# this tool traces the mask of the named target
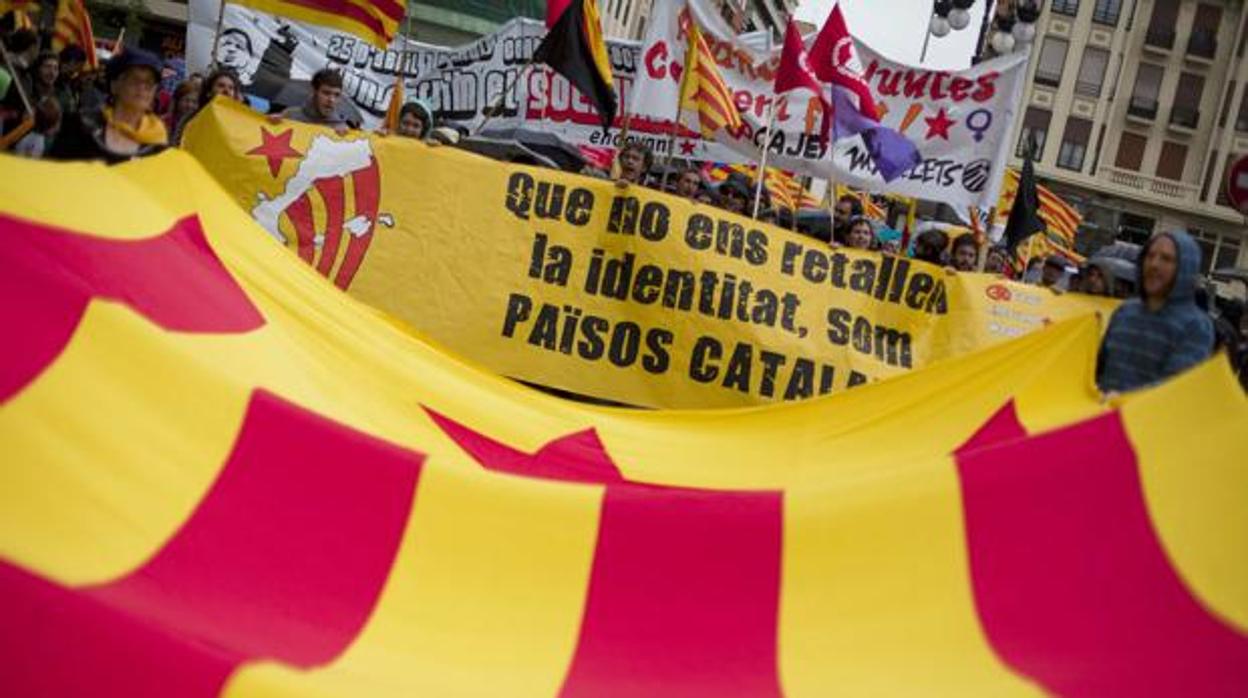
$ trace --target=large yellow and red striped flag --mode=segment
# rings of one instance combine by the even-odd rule
[[[1066,248],[1073,250],[1078,227],[1084,218],[1077,210],[1046,187],[1037,185],[1040,200],[1039,217],[1046,222],[1049,236]],[[996,218],[998,223],[1004,225],[1012,208],[1019,181],[1019,171],[1013,168],[1007,168],[1003,185],[996,208]]]
[[[678,121],[683,121],[687,115],[693,122],[686,125],[708,138],[720,130],[734,131],[742,126],[742,117],[734,102],[732,93],[717,69],[714,58],[696,22],[690,17],[686,25],[688,39],[684,70],[681,81]]]
[[[392,42],[405,15],[406,5],[402,0],[238,0],[233,3],[271,14],[331,28],[360,37],[377,48],[384,49]]]
[[[1,316],[12,331],[0,345],[0,654],[0,695],[233,697],[403,695],[539,696],[1118,695],[1235,696],[1248,682],[1248,429],[1248,403],[1220,356],[1167,383],[1105,405],[1090,387],[1099,331],[1094,316],[1083,316],[927,369],[816,400],[762,409],[646,412],[585,406],[548,396],[461,362],[354,300],[270,238],[183,150],[111,168],[6,159],[0,185]]]
[[[81,47],[86,55],[85,65],[91,68],[98,68],[98,59],[96,55],[94,39],[90,17],[81,0],[59,0],[56,13],[52,45],[54,50],[58,52],[66,46],[75,45]]]

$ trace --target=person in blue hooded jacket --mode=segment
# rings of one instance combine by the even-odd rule
[[[1134,390],[1152,385],[1192,367],[1211,355],[1214,342],[1213,321],[1195,302],[1196,281],[1201,259],[1201,251],[1196,242],[1183,231],[1157,234],[1149,240],[1141,251],[1137,265],[1137,285],[1139,297],[1126,300],[1112,315],[1098,356],[1097,385],[1107,393]]]

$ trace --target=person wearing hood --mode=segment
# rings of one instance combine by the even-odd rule
[[[1137,268],[1139,297],[1126,300],[1112,315],[1098,356],[1097,383],[1102,392],[1111,393],[1148,387],[1192,367],[1211,355],[1214,342],[1213,324],[1210,317],[1195,304],[1195,293],[1202,254],[1196,242],[1184,231],[1157,234],[1149,240],[1141,251]]]
[[[163,121],[152,112],[155,95],[160,80],[162,61],[153,54],[138,48],[129,47],[109,60],[105,71],[109,92],[108,102],[97,111],[85,112],[66,120],[46,156],[60,160],[102,160],[110,164],[159,153],[168,146],[168,133]]]
[[[396,131],[396,135],[421,140],[427,140],[433,131],[434,122],[431,111],[425,103],[415,100],[404,104],[400,110]]]
[[[1113,271],[1104,260],[1091,259],[1085,266],[1079,278],[1079,292],[1089,295],[1113,297],[1115,293]]]

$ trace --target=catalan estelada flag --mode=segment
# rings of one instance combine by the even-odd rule
[[[85,64],[92,69],[98,67],[98,61],[95,50],[94,38],[90,18],[81,0],[59,0],[56,13],[52,45],[54,50],[59,51],[68,45],[79,45],[86,54]]]
[[[385,49],[393,40],[405,15],[406,5],[402,0],[238,0],[233,3],[271,14],[331,28],[360,37],[377,48]]]
[[[713,55],[695,21],[689,16],[686,26],[688,41],[685,56],[685,68],[681,80],[679,109],[681,119],[691,118],[690,128],[708,138],[721,130],[734,131],[742,126],[742,119],[731,92],[716,67]]]
[[[534,62],[545,64],[564,77],[589,100],[601,118],[605,130],[614,120],[617,108],[617,98],[613,82],[614,78],[602,32],[600,17],[594,0],[573,0],[560,14],[533,55]]]
[[[0,190],[0,318],[9,330],[0,346],[0,695],[205,697],[552,696],[1110,695],[1237,696],[1248,680],[1248,402],[1219,356],[1163,384],[1104,403],[1091,387],[1100,328],[1090,313],[897,378],[800,403],[739,410],[643,411],[588,406],[545,395],[461,361],[356,301],[272,239],[184,150],[113,167],[4,159]]]

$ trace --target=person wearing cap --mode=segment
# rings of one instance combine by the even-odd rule
[[[63,160],[103,160],[111,164],[157,153],[168,146],[168,135],[165,123],[152,112],[157,87],[160,81],[162,61],[154,55],[142,49],[128,47],[108,61],[106,72],[109,93],[106,104],[97,111],[79,113],[75,118],[65,119],[61,130],[48,153],[49,158]]]
[[[1154,235],[1141,250],[1137,263],[1138,297],[1125,300],[1111,316],[1099,353],[1096,378],[1098,387],[1108,394],[1148,387],[1198,364],[1212,354],[1215,336],[1213,321],[1196,303],[1196,292],[1201,260],[1201,248],[1191,237],[1181,230]]]
[[[719,186],[718,191],[721,208],[730,212],[745,216],[750,216],[749,208],[751,203],[750,184],[747,178],[734,172],[727,177]]]
[[[1040,285],[1049,288],[1061,291],[1067,288],[1066,262],[1064,258],[1059,255],[1054,254],[1045,259],[1041,270]]]

